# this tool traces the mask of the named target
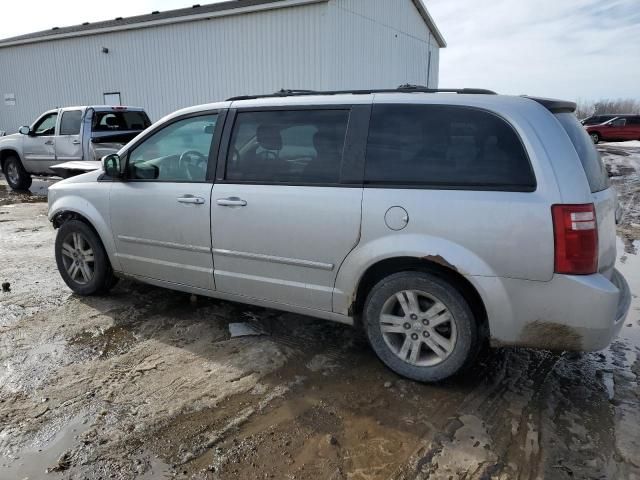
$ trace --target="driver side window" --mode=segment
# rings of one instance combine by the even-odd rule
[[[209,156],[213,141],[217,118],[216,114],[188,118],[173,123],[154,134],[133,150],[129,156],[128,167],[128,177],[133,180],[146,180],[170,182],[204,182],[206,178]]]
[[[57,119],[57,113],[53,113],[44,117],[34,126],[33,131],[36,136],[51,136],[55,134],[55,130]]]

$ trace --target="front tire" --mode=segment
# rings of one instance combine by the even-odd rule
[[[404,272],[389,276],[378,283],[371,291],[365,303],[364,322],[370,344],[382,362],[399,375],[422,382],[438,382],[454,375],[469,365],[476,355],[480,346],[479,331],[476,320],[469,305],[458,289],[448,282],[434,275],[418,272]]]
[[[5,160],[4,167],[4,171],[7,182],[13,190],[28,190],[32,183],[32,178],[26,171],[18,158],[14,156],[10,156]]]
[[[596,132],[594,132],[590,134],[590,136],[594,144],[599,144],[601,140],[600,135]]]
[[[56,262],[61,276],[72,291],[81,296],[88,296],[105,293],[116,283],[110,263],[101,241],[94,231],[84,222],[77,220],[69,220],[60,227],[56,236],[55,249]]]

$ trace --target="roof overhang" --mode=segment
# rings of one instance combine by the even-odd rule
[[[420,14],[435,38],[440,48],[446,48],[447,46],[446,40],[436,25],[435,21],[432,18],[422,0],[412,0],[415,6],[418,10]]]
[[[71,38],[115,32],[155,27],[170,24],[175,24],[242,14],[272,10],[318,3],[326,3],[330,0],[258,0],[252,2],[247,6],[235,6],[239,2],[230,1],[225,3],[230,5],[226,8],[212,11],[200,12],[190,15],[186,15],[157,19],[148,19],[150,15],[140,16],[140,21],[118,25],[100,26],[101,21],[96,24],[95,28],[90,27],[68,32],[64,27],[60,29],[60,33],[54,33],[43,35],[41,31],[34,34],[0,40],[0,48]],[[224,8],[224,4],[214,4]]]

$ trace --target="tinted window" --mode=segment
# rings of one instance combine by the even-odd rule
[[[604,190],[609,187],[609,179],[604,165],[599,154],[585,129],[582,127],[573,114],[568,113],[556,114],[556,116],[564,128],[572,142],[577,152],[588,179],[592,192],[596,192]]]
[[[35,125],[34,129],[35,135],[40,136],[46,136],[55,134],[55,128],[57,120],[57,113],[53,113],[48,115],[42,119]]]
[[[627,124],[632,125],[640,125],[640,117],[629,117],[627,121]]]
[[[325,184],[339,183],[344,146],[349,114],[347,110],[302,110],[296,111],[241,112],[237,116],[233,132],[229,151],[225,178],[230,181],[276,183]]]
[[[67,111],[62,114],[60,129],[60,135],[79,135],[80,131],[82,112],[80,111]]]
[[[129,158],[128,168],[129,178],[136,179],[166,181],[191,181],[198,182],[205,181],[210,150],[213,142],[217,115],[208,115],[185,119],[171,124],[148,138],[133,150]]]
[[[93,131],[100,132],[143,130],[147,128],[151,123],[144,112],[126,112],[114,111],[112,112],[96,112],[93,119],[92,126]]]
[[[499,190],[535,190],[535,180],[527,155],[519,138],[511,126],[497,116],[484,111],[463,107],[428,105],[376,105],[373,112],[367,151],[365,181],[370,184],[441,186],[445,188],[489,188]]]

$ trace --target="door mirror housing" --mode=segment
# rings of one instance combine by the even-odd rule
[[[19,131],[20,134],[25,135],[32,135],[32,132],[30,127],[28,126],[21,126],[18,131]]]
[[[106,174],[107,175],[115,179],[119,179],[123,178],[121,167],[121,159],[118,154],[111,154],[103,157],[102,162],[103,168]]]

